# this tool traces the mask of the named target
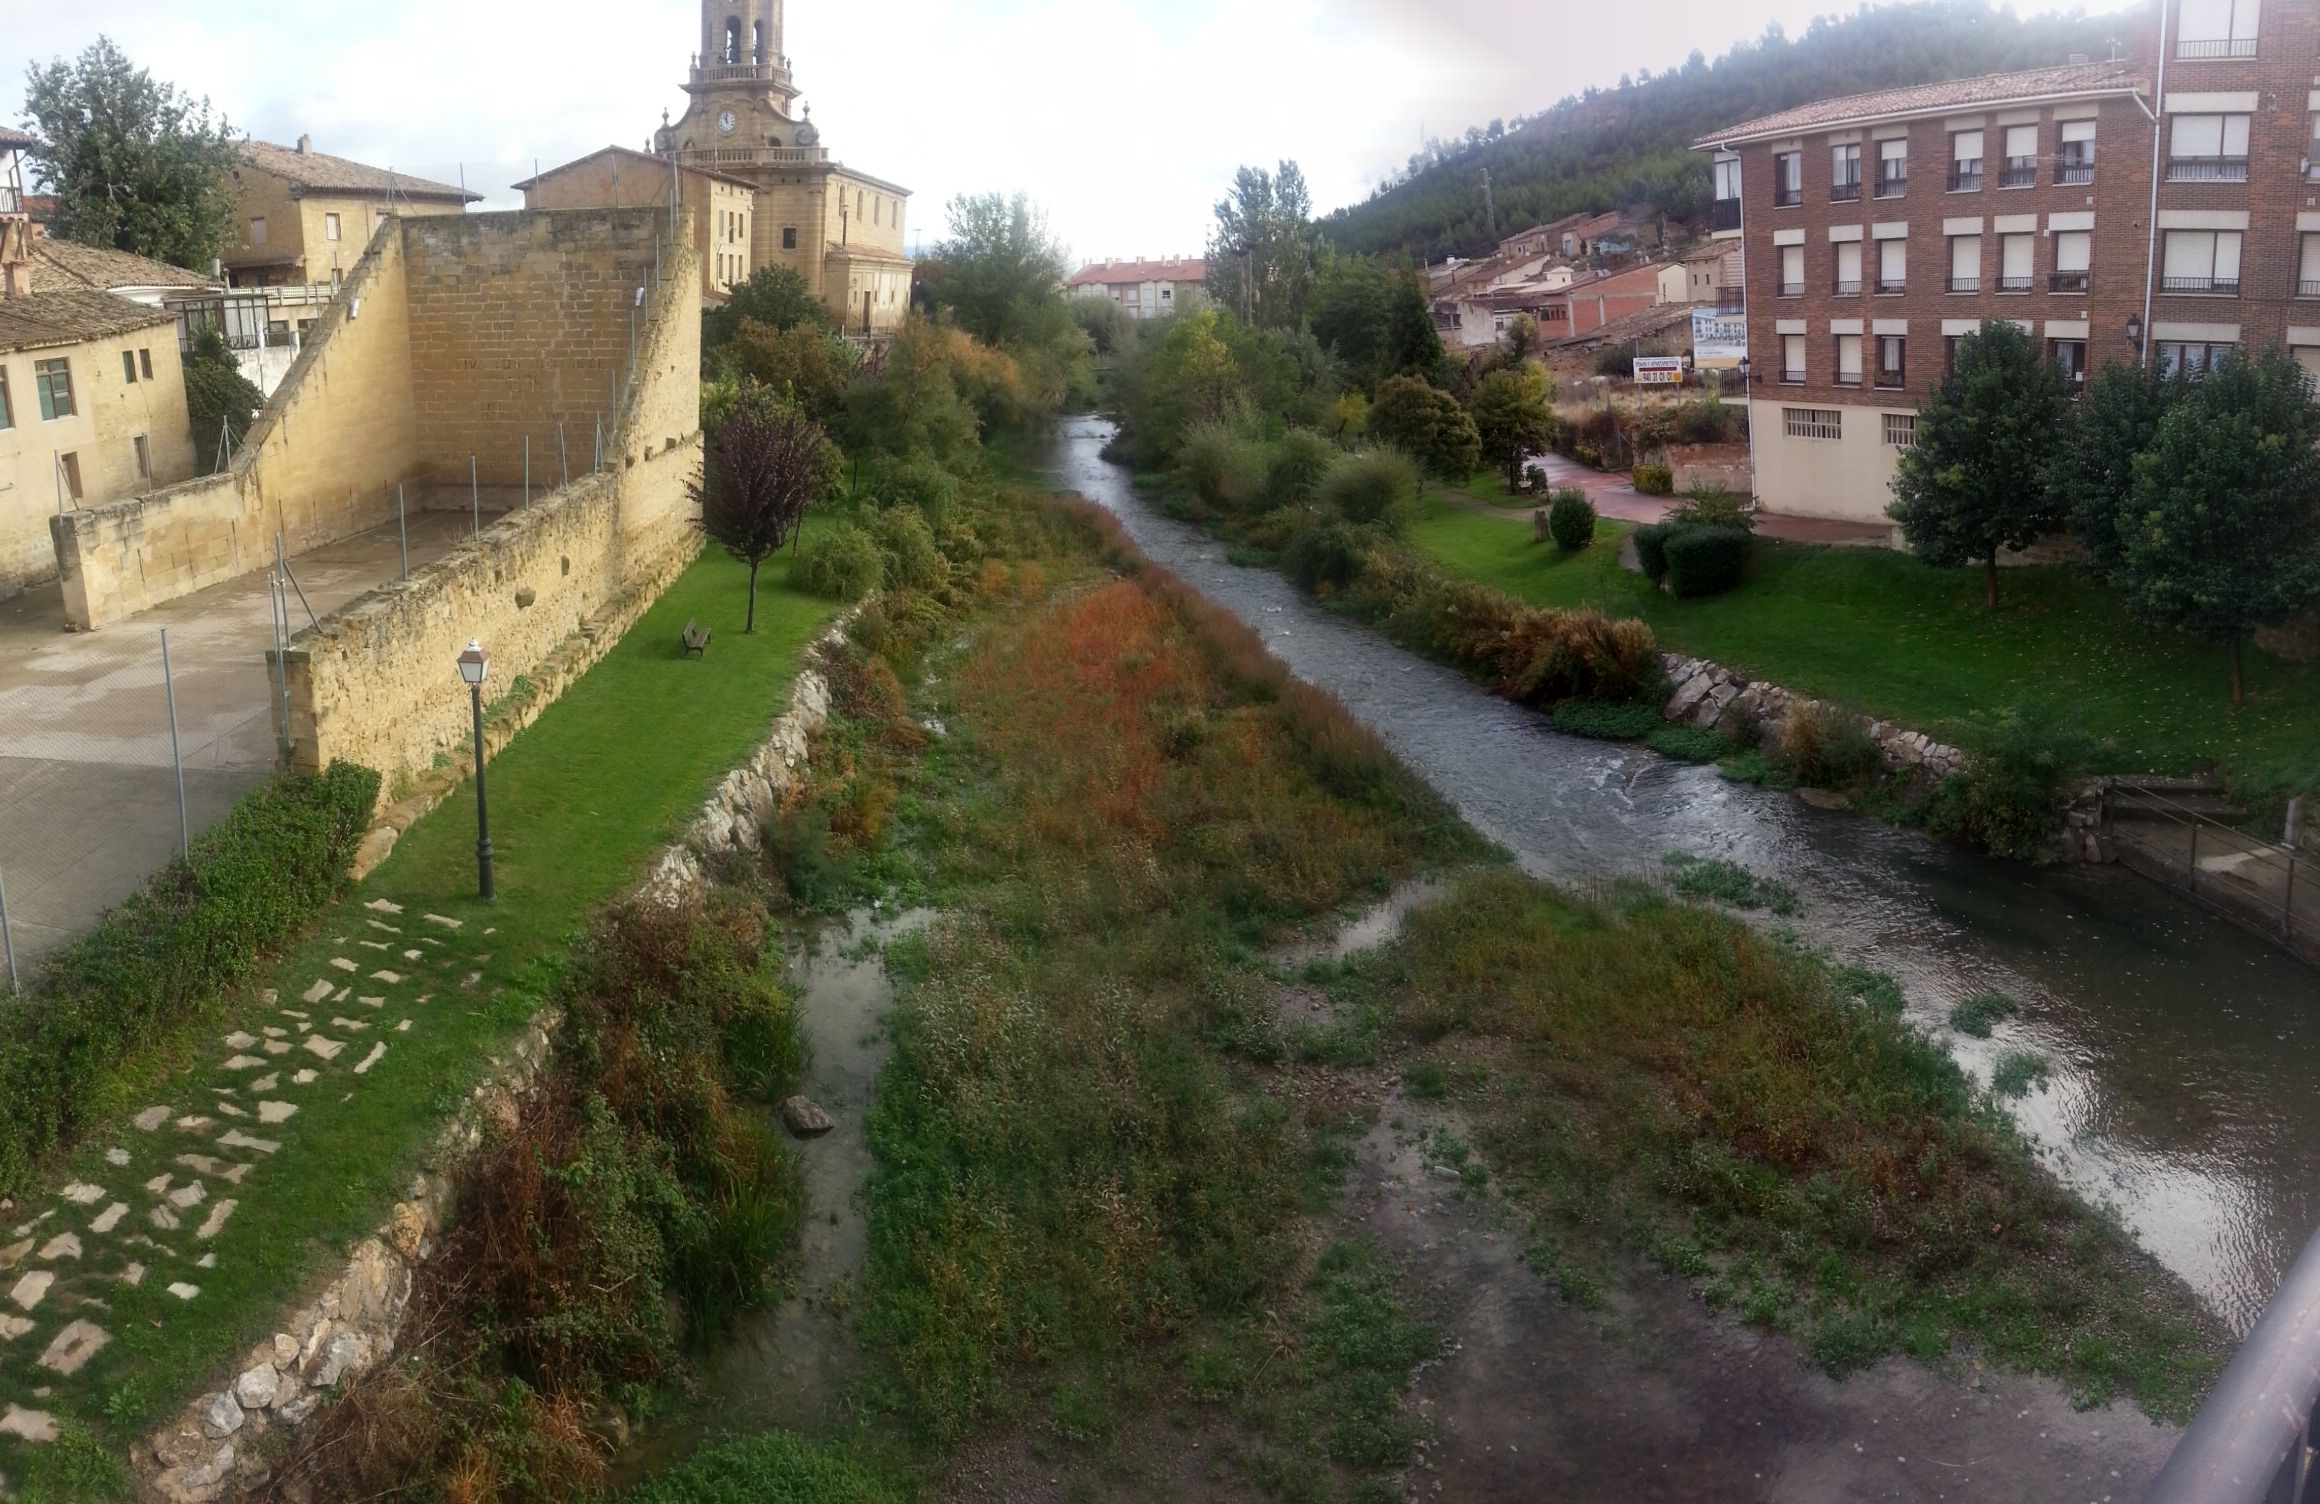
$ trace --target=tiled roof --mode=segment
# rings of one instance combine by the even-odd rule
[[[1582,348],[1595,345],[1614,344],[1652,336],[1690,321],[1694,304],[1671,303],[1656,306],[1629,314],[1589,331],[1556,341],[1556,348]]]
[[[557,166],[548,168],[536,176],[511,185],[517,191],[532,189],[551,179],[606,157],[618,157],[638,164],[647,170],[666,175],[669,164],[666,159],[614,144]],[[758,186],[746,179],[692,164],[683,164],[681,171],[753,190]]]
[[[0,350],[18,350],[76,344],[176,321],[167,309],[139,304],[106,292],[83,289],[36,290],[24,296],[0,300]]]
[[[80,287],[102,291],[126,287],[209,288],[219,285],[207,275],[115,249],[90,246],[46,236],[33,243],[35,287]]]
[[[337,192],[385,196],[389,191],[408,198],[476,202],[484,196],[453,186],[369,166],[309,149],[304,151],[255,140],[243,143],[243,153],[255,166],[306,189],[321,193]]]
[[[1700,139],[1694,146],[1705,150],[1723,143],[1790,134],[1873,119],[1943,112],[1960,108],[2095,93],[2131,93],[2143,79],[2143,70],[2132,62],[2118,61],[2052,67],[1948,81],[1821,101],[1738,124]]]
[[[1207,269],[1205,261],[1197,258],[1169,258],[1157,260],[1091,263],[1067,279],[1066,286],[1111,285],[1134,285],[1158,281],[1205,282]]]
[[[0,149],[30,149],[37,144],[36,139],[29,134],[0,124]]]

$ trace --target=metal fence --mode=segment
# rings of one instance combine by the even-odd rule
[[[265,776],[275,761],[273,722],[246,652],[221,655],[215,629],[200,622],[75,636],[57,634],[52,623],[11,620],[0,648],[0,988],[26,984],[42,957],[85,932],[105,909],[128,897]]]
[[[2320,866],[2309,849],[2258,839],[2176,797],[2147,787],[2113,793],[2109,807],[2110,831],[2123,865],[2176,889],[2216,911],[2274,939],[2306,961],[2320,965]],[[2122,820],[2122,801],[2137,817],[2132,823]]]
[[[2320,1469],[2315,1468],[2314,1436],[2316,1404],[2320,1404],[2320,1234],[2308,1244],[2144,1497],[2145,1504],[2320,1504]]]

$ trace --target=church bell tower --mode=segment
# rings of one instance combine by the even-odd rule
[[[701,44],[687,89],[699,102],[711,95],[735,95],[770,104],[783,119],[790,118],[797,91],[783,43],[783,0],[703,0]]]

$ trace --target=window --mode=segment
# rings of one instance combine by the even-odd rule
[[[1801,203],[1801,152],[1784,152],[1773,155],[1774,182],[1773,199],[1775,207],[1794,207]]]
[[[124,370],[124,379],[127,384],[135,384],[138,378],[135,351],[123,350],[122,355]]]
[[[2020,293],[2032,291],[2034,283],[2035,236],[2026,232],[2000,236],[2001,263],[1998,290],[2002,293]]]
[[[1713,173],[1715,198],[1720,201],[1735,201],[1741,198],[1741,164],[1736,158],[1715,161]]]
[[[1908,144],[1905,138],[1880,142],[1876,193],[1879,198],[1901,197],[1906,189],[1908,170]]]
[[[782,234],[782,249],[787,250],[796,250],[798,246],[798,229],[794,227],[784,227]]]
[[[1836,335],[1836,385],[1848,387],[1862,386],[1863,336],[1856,334]]]
[[[2320,234],[2307,233],[2301,236],[2297,297],[2320,298]]]
[[[75,412],[68,360],[61,358],[35,362],[35,380],[41,414],[44,422],[72,416]]]
[[[2054,233],[2054,267],[2050,277],[2050,290],[2056,292],[2087,292],[2091,284],[2091,231],[2059,231]]]
[[[77,452],[59,454],[58,461],[67,494],[77,505],[83,498],[83,486]]]
[[[2162,372],[2167,375],[2184,374],[2195,380],[2202,378],[2233,346],[2228,343],[2162,342],[2158,347]]]
[[[261,247],[268,244],[268,222],[263,216],[249,219],[249,243],[254,247]]]
[[[142,379],[151,380],[153,375],[150,348],[141,348],[138,352],[138,358]]]
[[[325,213],[324,218],[325,241],[336,242],[341,240],[342,223],[340,213]]]
[[[1833,290],[1837,296],[1855,296],[1863,291],[1863,248],[1859,241],[1837,243],[1834,247],[1835,255],[1835,278]]]
[[[2168,181],[2203,181],[2244,182],[2248,177],[2250,116],[2242,115],[2179,115],[2172,117],[2167,175]]]
[[[1977,235],[1950,236],[1950,271],[1948,290],[1953,293],[1970,293],[1978,291],[1981,254],[1981,238]]]
[[[1905,291],[1907,241],[1903,239],[1888,239],[1878,243],[1878,266],[1876,291],[1882,294],[1895,294]]]
[[[2168,293],[2237,295],[2239,291],[2242,233],[2235,231],[2166,231],[2161,289]]]
[[[2314,113],[2309,118],[2308,138],[2309,142],[2306,159],[2307,181],[2320,182],[2320,113]]]
[[[2007,127],[2004,136],[2005,160],[1999,185],[2003,188],[2029,187],[2035,184],[2038,155],[2038,128],[2035,124]]]
[[[1951,137],[1951,167],[1948,184],[1950,191],[1976,191],[1982,187],[1982,176],[1984,145],[1982,131],[1974,130],[1953,133]]]
[[[2064,121],[2060,126],[2060,153],[2057,164],[2057,181],[2063,185],[2091,184],[2094,168],[2096,122],[2090,120]]]
[[[1832,151],[1832,201],[1856,201],[1861,197],[1862,169],[1861,147],[1856,143],[1833,146]]]
[[[1805,348],[1806,341],[1804,335],[1781,335],[1783,358],[1781,380],[1787,384],[1803,384],[1807,378]]]
[[[1889,413],[1883,415],[1884,443],[1891,447],[1904,450],[1915,448],[1915,433],[1916,415],[1912,413],[1901,414]]]
[[[132,440],[136,467],[138,478],[142,480],[150,480],[152,476],[148,439],[146,435],[135,435]]]
[[[0,430],[12,429],[14,425],[12,405],[6,372],[0,368]]]
[[[1804,291],[1804,249],[1801,245],[1780,247],[1780,276],[1779,295],[1785,297],[1801,297]]]
[[[2084,340],[2057,339],[2049,341],[2050,359],[2074,393],[2083,388],[2087,370],[2087,346]]]
[[[1784,427],[1788,437],[1801,439],[1838,440],[1842,437],[1842,411],[1833,409],[1783,408]]]
[[[1877,361],[1875,386],[1886,389],[1898,389],[1906,386],[1906,337],[1894,335],[1880,335],[1876,337]]]
[[[1962,336],[1952,335],[1944,335],[1944,375],[1955,374],[1959,344]]]
[[[2179,59],[2247,58],[2255,55],[2260,0],[2181,0],[2176,54]]]

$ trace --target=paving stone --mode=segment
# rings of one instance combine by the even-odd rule
[[[371,979],[382,982],[391,986],[400,984],[404,979],[401,974],[387,970],[378,970],[371,973]]]
[[[255,1080],[251,1082],[251,1091],[258,1093],[271,1093],[279,1088],[279,1071]]]
[[[51,1262],[67,1258],[78,1260],[83,1256],[83,1247],[78,1236],[72,1233],[62,1233],[51,1239],[41,1249],[38,1256],[41,1260]]]
[[[267,1026],[262,1029],[262,1033],[268,1038],[279,1039],[288,1037],[288,1031],[275,1026]]]
[[[291,1051],[292,1045],[284,1040],[267,1040],[262,1047],[266,1055],[270,1057],[276,1057],[287,1054]]]
[[[90,1224],[90,1232],[99,1235],[109,1235],[129,1211],[128,1203],[123,1202],[114,1202]]]
[[[247,1119],[248,1113],[230,1103],[220,1102],[218,1106],[221,1113],[228,1117],[238,1119]]]
[[[402,906],[381,898],[365,904],[365,908],[378,913],[393,915],[399,915],[404,912]]]
[[[157,1132],[168,1120],[172,1111],[167,1105],[151,1107],[137,1114],[133,1120],[134,1126],[145,1132]]]
[[[44,1271],[36,1271],[24,1275],[11,1290],[9,1298],[21,1309],[28,1312],[38,1307],[55,1282],[55,1274]]]
[[[430,913],[423,916],[427,922],[435,924],[452,931],[458,931],[464,927],[463,921]]]
[[[306,1013],[285,1008],[280,1011],[282,1015],[302,1022],[308,1020],[310,1016]]]
[[[301,997],[301,1001],[310,1006],[318,1003],[327,998],[337,985],[328,979],[318,979]]]
[[[329,963],[332,967],[348,973],[353,973],[359,970],[358,963],[349,958],[341,957],[332,957]]]
[[[235,1072],[256,1068],[266,1064],[265,1060],[262,1056],[236,1055],[224,1063],[223,1068],[228,1071]]]
[[[122,1272],[121,1281],[133,1287],[140,1287],[148,1271],[142,1263],[130,1262]]]
[[[209,1215],[195,1235],[197,1240],[206,1241],[216,1236],[230,1219],[237,1208],[238,1202],[232,1199],[221,1199],[213,1207]]]
[[[199,1115],[187,1115],[177,1119],[175,1125],[179,1130],[187,1132],[203,1132],[215,1125],[215,1119]]]
[[[215,1269],[217,1262],[217,1257],[215,1252],[203,1254],[196,1262],[196,1267],[204,1270]]]
[[[473,990],[481,980],[482,973],[478,971],[469,973],[460,984],[463,989]]]
[[[225,1037],[223,1043],[230,1049],[237,1051],[246,1051],[256,1044],[256,1038],[246,1032],[238,1031]]]
[[[362,1032],[369,1028],[367,1021],[361,1021],[340,1017],[331,1019],[332,1025],[348,1032]]]
[[[259,1104],[259,1119],[262,1124],[275,1125],[286,1121],[300,1110],[296,1104],[280,1101],[266,1101]]]
[[[222,1147],[249,1149],[268,1155],[276,1154],[282,1146],[279,1142],[252,1137],[235,1130],[231,1130],[217,1141]]]
[[[0,1313],[0,1342],[10,1342],[33,1331],[36,1323],[28,1319]]]
[[[0,1271],[4,1271],[12,1267],[30,1254],[35,1245],[35,1239],[28,1237],[0,1251]]]
[[[181,1220],[173,1210],[166,1206],[156,1206],[148,1213],[148,1221],[157,1229],[163,1231],[176,1231],[182,1226]]]
[[[175,1162],[200,1174],[223,1179],[233,1184],[239,1184],[252,1167],[248,1164],[217,1159],[206,1155],[190,1153],[178,1156]]]
[[[367,1056],[354,1068],[357,1075],[365,1075],[387,1054],[387,1045],[383,1042],[375,1044]]]
[[[401,927],[378,920],[374,919],[366,921],[368,926],[381,932],[392,934],[398,934],[402,933]]]
[[[53,1416],[43,1412],[24,1409],[11,1402],[0,1415],[0,1435],[14,1436],[30,1444],[41,1445],[53,1443],[58,1435],[58,1426]]]
[[[418,962],[423,960],[424,952],[418,949],[408,949],[401,953],[404,960],[411,962]]]
[[[177,1282],[167,1286],[168,1293],[182,1301],[190,1301],[198,1296],[200,1291],[198,1286],[182,1282]]]
[[[344,1004],[351,992],[351,986],[340,986],[332,995],[330,1001],[335,1004]]]
[[[310,1053],[327,1062],[335,1059],[345,1049],[345,1044],[319,1035],[310,1035],[303,1042],[303,1047]]]
[[[76,1320],[60,1331],[37,1360],[41,1366],[67,1378],[78,1372],[100,1350],[112,1340],[110,1334],[90,1321]]]
[[[296,1073],[293,1078],[293,1084],[300,1085],[312,1084],[318,1077],[318,1073],[310,1069],[302,1069]]]
[[[175,1178],[171,1173],[163,1173],[145,1182],[144,1189],[157,1196],[165,1193]],[[179,1163],[188,1163],[188,1157],[181,1155]]]
[[[391,948],[384,943],[370,940],[357,941],[360,946],[382,952],[388,952]]]
[[[396,1032],[401,1033],[407,1033],[413,1028],[413,1020],[409,1019],[404,1019],[397,1024],[396,1028]]]
[[[206,1184],[196,1179],[187,1185],[166,1193],[166,1198],[169,1203],[182,1210],[189,1209],[207,1200],[208,1195]]]
[[[357,996],[356,1001],[364,1006],[376,1009],[385,1007],[386,999],[382,996]]]
[[[117,1147],[107,1149],[105,1158],[109,1164],[117,1168],[126,1167],[131,1163],[131,1156],[128,1151]]]
[[[103,1187],[89,1184],[76,1182],[68,1185],[60,1193],[63,1199],[78,1205],[90,1205],[105,1199],[106,1193]]]

